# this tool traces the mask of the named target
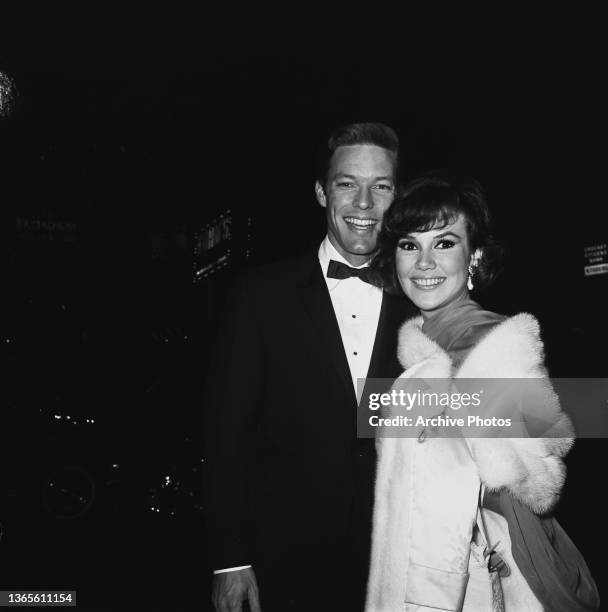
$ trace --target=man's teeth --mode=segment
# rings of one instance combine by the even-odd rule
[[[343,219],[346,220],[344,221],[357,227],[365,228],[376,224],[378,222],[374,219],[362,219],[350,217],[348,217]]]
[[[444,282],[445,278],[428,278],[424,279],[412,279],[412,282],[418,286],[429,287],[438,285]]]

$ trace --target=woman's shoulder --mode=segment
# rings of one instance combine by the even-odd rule
[[[492,320],[489,316],[486,321],[472,326],[470,331],[465,332],[455,345],[460,351],[459,363],[468,366],[467,370],[491,372],[493,368],[497,368],[496,377],[525,377],[529,375],[546,375],[544,368],[544,347],[541,339],[539,323],[533,315],[524,312],[511,316],[500,315]],[[461,370],[459,375],[464,375]]]
[[[496,327],[508,319],[508,317],[504,315],[490,311],[479,309],[469,312],[466,316],[452,333],[451,341],[447,349],[450,354],[455,353],[461,353],[471,349],[485,336]]]
[[[482,341],[486,336],[490,336],[491,344],[500,344],[504,342],[516,342],[541,343],[540,324],[535,316],[527,312],[523,312],[512,315],[506,315],[485,311],[482,316],[471,322],[461,336],[461,340],[468,339],[476,344]]]

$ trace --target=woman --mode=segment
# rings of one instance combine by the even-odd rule
[[[422,379],[534,378],[543,381],[533,400],[535,408],[542,404],[545,423],[548,416],[553,427],[549,437],[507,438],[440,437],[433,429],[422,429],[418,438],[379,437],[371,564],[366,610],[370,612],[406,610],[526,611],[544,610],[512,557],[507,523],[500,513],[499,496],[504,493],[537,515],[549,512],[558,500],[566,473],[562,460],[572,444],[570,423],[546,379],[538,322],[528,313],[509,318],[482,309],[470,296],[471,291],[491,282],[496,274],[499,250],[490,233],[488,209],[480,186],[475,182],[457,183],[435,175],[411,182],[385,215],[374,266],[384,278],[387,290],[402,292],[419,308],[421,316],[404,324],[399,335],[399,358],[405,370],[400,383]],[[525,399],[518,405],[525,419],[529,404]]]

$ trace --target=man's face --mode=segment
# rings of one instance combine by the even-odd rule
[[[366,262],[374,253],[383,215],[393,200],[395,194],[394,175],[396,158],[388,149],[373,145],[353,145],[340,147],[335,151],[331,161],[325,190],[317,180],[315,187],[317,199],[320,205],[326,208],[329,240],[339,253],[353,266],[359,266]]]

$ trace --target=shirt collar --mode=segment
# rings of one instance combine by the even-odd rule
[[[329,291],[333,290],[341,281],[341,279],[327,278],[327,272],[330,260],[333,260],[341,262],[353,268],[363,268],[370,265],[370,261],[367,262],[360,266],[352,266],[335,248],[330,241],[328,235],[326,235],[319,248],[319,260]]]

